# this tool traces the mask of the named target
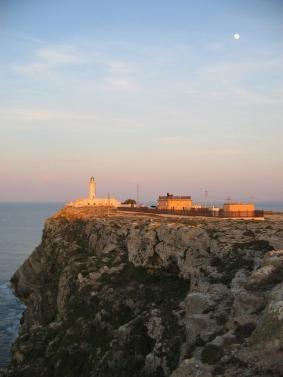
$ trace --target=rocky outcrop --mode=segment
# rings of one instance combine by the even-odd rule
[[[13,356],[10,367],[1,374],[11,377],[22,376],[53,377],[103,377],[111,376],[122,377],[208,377],[213,376],[274,377],[283,375],[283,222],[279,220],[251,221],[197,220],[98,213],[94,214],[89,210],[69,209],[59,213],[46,222],[41,243],[13,277],[12,281],[16,294],[27,306],[22,319],[20,333],[13,347]]]

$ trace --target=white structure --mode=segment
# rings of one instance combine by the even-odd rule
[[[193,204],[191,208],[194,209],[198,209],[202,208],[202,205],[200,204]]]
[[[94,198],[95,200],[96,194],[96,185],[93,175],[90,179],[89,186],[89,199],[93,200]]]
[[[93,176],[92,178],[91,176],[89,183],[89,197],[87,198],[78,199],[74,201],[68,203],[67,206],[76,207],[100,206],[115,207],[117,207],[121,205],[121,204],[117,199],[109,197],[107,198],[97,198],[96,195],[96,183]]]

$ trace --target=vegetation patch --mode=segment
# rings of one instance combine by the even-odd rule
[[[263,253],[273,250],[273,248],[269,243],[268,241],[264,240],[253,240],[253,241],[241,243],[235,243],[232,250],[235,252],[239,251],[240,250],[255,250],[265,252]]]
[[[211,345],[207,345],[203,350],[201,356],[202,361],[207,364],[212,365],[216,364],[223,356],[224,354],[224,352],[222,348],[218,346],[210,344]]]
[[[235,329],[235,334],[238,340],[243,340],[246,338],[250,337],[254,330],[255,330],[256,326],[256,324],[252,322],[248,322],[250,323],[245,323],[247,324],[237,326],[236,331]]]

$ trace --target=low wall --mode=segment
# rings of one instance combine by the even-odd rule
[[[205,217],[228,218],[264,218],[264,210],[247,211],[243,211],[225,212],[222,210],[216,211],[212,211],[207,208],[203,208],[186,210],[164,210],[152,208],[145,207],[137,208],[128,208],[118,207],[117,209],[120,211],[128,211],[141,213],[164,214],[172,215],[191,216],[191,217],[198,216]]]

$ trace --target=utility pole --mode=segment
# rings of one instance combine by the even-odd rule
[[[107,198],[108,196],[108,205],[107,214],[109,218],[110,208],[110,194],[109,192]]]
[[[137,202],[137,206],[139,203],[139,198],[140,192],[139,194],[140,189],[139,188],[139,184],[137,184],[137,196],[136,194]]]
[[[204,191],[205,201],[205,205],[207,208],[208,204],[208,190],[206,190]]]

